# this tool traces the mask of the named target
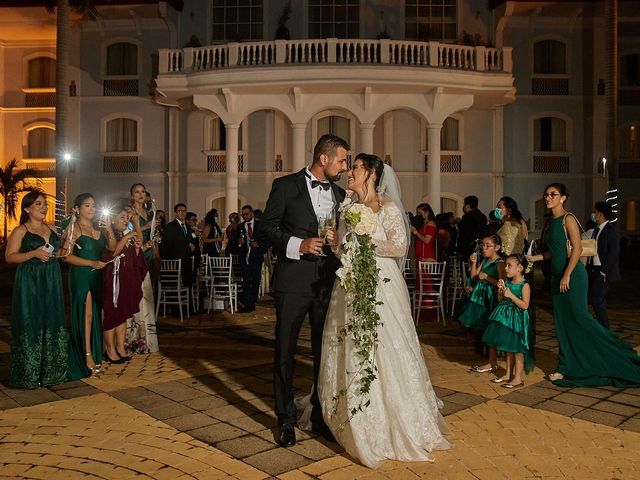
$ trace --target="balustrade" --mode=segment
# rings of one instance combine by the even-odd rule
[[[400,65],[423,67],[432,67],[448,69],[511,73],[511,48],[472,47],[434,42],[405,41],[384,39],[379,40],[359,39],[306,39],[304,40],[280,40],[261,42],[243,42],[193,48],[160,50],[160,73],[188,73],[194,71],[213,71],[224,68],[238,68],[265,65],[326,64],[355,64]]]

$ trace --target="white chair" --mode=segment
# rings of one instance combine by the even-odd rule
[[[186,315],[188,319],[190,314],[189,305],[189,287],[183,286],[181,272],[182,260],[161,260],[160,267],[158,285],[158,295],[156,309],[156,317],[158,316],[160,305],[163,305],[163,316],[166,317],[166,305],[177,305],[179,309],[180,320],[183,324],[183,314],[182,307],[186,305]]]
[[[421,310],[436,309],[438,313],[438,320],[441,316],[443,325],[445,325],[445,317],[443,295],[444,280],[446,269],[446,262],[430,262],[422,261],[418,263],[417,280],[416,288],[413,293],[413,305],[414,319],[417,326]]]
[[[467,279],[468,268],[467,263],[457,260],[458,265],[456,273],[457,275],[456,283],[453,289],[452,294],[450,298],[451,304],[451,308],[450,310],[452,317],[455,313],[455,308],[456,302],[460,300],[464,296]]]
[[[208,254],[202,254],[200,263],[196,274],[194,283],[192,286],[192,302],[194,311],[198,311],[200,304],[201,292],[206,292],[207,298],[209,293],[211,277],[209,269]],[[191,261],[195,261],[193,256]]]
[[[241,294],[242,290],[243,279],[242,274],[242,267],[240,261],[240,255],[236,254],[231,254],[230,257],[232,260],[232,280],[236,285],[237,291]]]
[[[462,263],[456,256],[450,256],[447,265],[446,290],[446,303],[447,309],[453,316],[455,308],[455,302],[460,299],[464,290],[464,285],[462,279]]]
[[[403,276],[407,285],[410,297],[411,297],[415,289],[416,283],[416,260],[414,259],[407,258],[404,263]]]
[[[208,257],[209,268],[211,279],[208,304],[207,309],[208,314],[213,306],[215,300],[229,300],[230,310],[232,314],[237,310],[237,301],[238,291],[237,284],[233,281],[232,264],[232,257]]]

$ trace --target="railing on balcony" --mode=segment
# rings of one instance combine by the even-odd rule
[[[29,89],[34,91],[25,90],[25,107],[31,108],[44,107],[55,107],[56,101],[56,95],[55,88],[51,89],[45,89],[48,91],[35,91],[36,90],[46,90],[44,89]]]
[[[570,157],[567,155],[542,154],[533,156],[533,173],[569,173],[570,169]]]
[[[563,78],[534,77],[536,78],[532,78],[532,95],[569,95],[569,78]]]
[[[215,151],[207,154],[207,172],[218,173],[222,173],[226,172],[226,155],[225,151]],[[239,151],[238,156],[238,172],[244,172],[244,153]]]
[[[103,82],[103,96],[138,96],[138,79],[113,79],[107,80],[106,78]]]
[[[37,174],[38,178],[46,178],[55,177],[56,165],[55,158],[29,158],[27,159],[23,159],[25,169],[29,169],[34,170]]]
[[[624,160],[619,163],[619,177],[622,178],[632,179],[636,179],[640,178],[640,161],[624,161]]]
[[[138,172],[138,156],[103,156],[103,173],[134,173]]]
[[[472,47],[434,42],[403,41],[384,39],[378,40],[356,39],[309,39],[307,40],[281,40],[258,42],[231,43],[193,48],[175,49],[160,49],[159,73],[185,73],[265,65],[356,64],[419,66],[472,71],[512,72],[511,48]]]
[[[462,171],[461,167],[462,161],[462,154],[454,153],[456,154],[441,154],[440,159],[440,173],[453,173]],[[424,156],[424,171],[427,172],[428,170],[428,154]]]

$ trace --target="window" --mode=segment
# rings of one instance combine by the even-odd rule
[[[111,76],[134,76],[138,74],[138,46],[132,43],[125,42],[113,43],[107,47],[106,75]]]
[[[461,151],[460,132],[460,123],[458,119],[449,116],[443,123],[440,133],[440,147],[441,151]],[[428,129],[425,129],[425,140],[426,138],[425,148],[428,152]]]
[[[620,86],[627,87],[635,87],[640,86],[640,54],[637,53],[625,55],[621,58],[620,67]]]
[[[350,120],[347,118],[339,116],[326,116],[319,119],[317,123],[317,138],[319,138],[323,135],[328,134],[332,134],[344,139],[347,143],[351,144],[350,125]]]
[[[258,40],[263,40],[263,0],[213,0],[213,11],[212,38],[214,42]]]
[[[127,152],[129,153],[138,151],[138,121],[127,118],[117,118],[106,122],[106,152],[114,153],[119,152]]]
[[[631,200],[622,204],[620,219],[621,221],[621,229],[627,231],[636,231],[640,229],[640,206],[638,201],[635,200]]]
[[[28,88],[55,88],[56,68],[56,60],[48,57],[39,57],[33,59],[28,62]]]
[[[560,118],[552,117],[544,117],[534,120],[534,150],[537,152],[567,152],[566,126],[566,122]]]
[[[441,197],[440,202],[440,211],[444,213],[453,212],[456,217],[458,213],[458,203],[456,199],[449,198],[445,197]]]
[[[557,40],[543,40],[534,44],[534,74],[567,74],[566,63],[566,47],[565,43]]]
[[[418,40],[455,41],[457,37],[457,15],[456,0],[406,0],[405,5],[405,38],[408,40]]]
[[[27,158],[55,158],[55,129],[43,127],[38,127],[28,131],[28,139]]]
[[[628,160],[640,160],[640,146],[639,141],[640,125],[630,125],[621,129],[620,138],[620,158]]]
[[[360,2],[357,0],[309,0],[308,14],[309,16],[309,38],[358,38],[359,34],[360,18],[359,19],[360,7]]]
[[[210,118],[208,122],[208,127],[205,132],[205,149],[211,151],[221,151],[226,150],[226,129],[224,124],[218,116],[214,118]],[[243,150],[242,128],[242,124],[241,122],[238,132],[238,150]]]

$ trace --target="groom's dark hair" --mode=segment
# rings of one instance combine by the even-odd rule
[[[341,147],[348,151],[350,148],[349,144],[344,140],[336,135],[326,134],[319,138],[314,148],[313,157],[313,163],[316,163],[320,161],[320,156],[324,154],[330,157],[333,156],[337,148]]]

